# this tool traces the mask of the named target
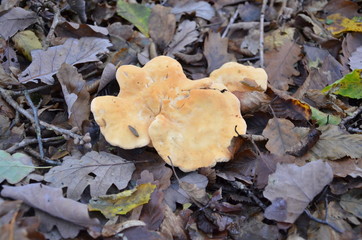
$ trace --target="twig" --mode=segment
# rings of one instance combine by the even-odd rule
[[[236,9],[234,14],[231,18],[221,37],[221,38],[225,38],[227,34],[228,33],[231,26],[235,21],[239,13],[238,9]]]
[[[54,15],[51,27],[50,28],[47,36],[45,40],[44,46],[44,50],[48,50],[47,49],[49,46],[51,41],[54,37],[54,33],[55,29],[59,22],[60,10],[58,6],[56,5],[54,5]]]
[[[322,224],[326,225],[330,227],[335,231],[339,233],[343,233],[343,231],[338,228],[333,224],[328,221],[327,218],[327,213],[325,219],[320,219],[313,216],[309,211],[310,210],[305,209],[304,211],[308,217],[312,220],[321,224]]]
[[[27,111],[19,105],[16,101],[11,98],[11,94],[9,94],[9,91],[4,89],[0,87],[0,94],[7,103],[27,118],[32,122],[34,123],[34,117]],[[82,136],[73,132],[70,130],[64,129],[40,120],[39,124],[49,129],[57,132],[71,137],[80,141],[82,138]]]
[[[42,140],[41,134],[41,130],[38,115],[38,109],[34,104],[31,99],[30,95],[29,95],[28,91],[25,90],[24,93],[26,99],[33,112],[34,121],[34,125],[38,143],[39,148],[39,152],[41,160],[45,159],[44,158],[44,152]]]
[[[27,90],[29,94],[43,90],[50,87],[50,85],[43,85],[45,86],[41,86],[37,87]],[[21,91],[8,91],[8,94],[12,96],[16,96],[25,94],[24,93],[24,90],[19,90]]]
[[[265,204],[254,194],[254,192],[246,187],[245,186],[245,185],[237,181],[231,181],[230,183],[233,187],[242,191],[243,192],[255,202],[261,209],[265,210],[266,208]]]
[[[349,116],[348,116],[343,119],[342,120],[339,125],[340,126],[344,128],[345,128],[345,125],[349,122],[353,120],[355,118],[360,114],[362,114],[362,106],[360,106],[360,107]]]
[[[267,0],[263,0],[260,16],[260,21],[259,30],[260,32],[259,45],[260,63],[260,67],[263,68],[264,68],[264,25],[265,11],[267,3]]]
[[[24,139],[20,142],[5,150],[6,152],[10,153],[14,153],[16,150],[38,142],[38,140],[34,138],[29,139],[29,138],[25,139]],[[51,142],[53,141],[64,140],[64,137],[62,136],[56,136],[58,137],[43,138],[41,139],[43,143]]]
[[[57,161],[52,160],[46,157],[45,156],[42,160],[40,157],[39,153],[35,151],[29,147],[24,148],[25,151],[34,157],[39,159],[45,163],[49,165],[52,165],[56,166],[61,165],[61,163]]]
[[[362,129],[350,127],[349,126],[348,131],[351,132],[358,133],[362,133]]]
[[[254,28],[260,25],[260,22],[240,22],[232,24],[231,23],[230,28],[231,30],[240,29],[248,30],[249,29]],[[265,21],[264,26],[266,26],[270,25],[270,22],[266,22]]]

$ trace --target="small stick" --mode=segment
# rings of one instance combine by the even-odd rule
[[[54,33],[55,29],[59,22],[60,11],[58,6],[56,5],[54,5],[54,15],[51,27],[50,28],[47,36],[45,40],[44,46],[44,50],[47,50],[49,46],[51,41],[54,37]]]
[[[62,164],[61,163],[57,161],[52,160],[46,157],[45,156],[42,160],[40,157],[40,154],[29,147],[27,147],[23,149],[25,150],[25,151],[34,157],[39,159],[45,163],[49,165],[57,166]]]
[[[0,87],[0,94],[7,103],[27,118],[32,122],[34,122],[34,117],[27,111],[19,105],[16,101],[11,98],[11,94],[7,93],[10,91],[4,89]],[[39,124],[49,129],[69,136],[80,141],[82,138],[82,136],[73,132],[70,130],[64,129],[48,123],[41,120],[39,120]]]
[[[16,150],[27,146],[38,142],[38,139],[34,138],[30,138],[32,139],[26,138],[28,139],[24,139],[20,142],[5,150],[6,152],[10,153],[14,153]],[[43,143],[51,142],[53,141],[64,140],[64,137],[62,136],[56,136],[58,137],[43,138],[41,139]]]
[[[333,224],[328,221],[327,218],[327,214],[325,218],[326,219],[320,219],[313,216],[309,211],[310,210],[305,209],[304,211],[308,217],[312,220],[321,224],[322,224],[326,225],[330,227],[335,231],[339,233],[343,233],[343,231],[338,228]]]
[[[45,86],[41,86],[37,87],[27,90],[29,94],[39,91],[43,90],[50,87],[49,85],[43,85]],[[22,91],[8,91],[8,94],[12,96],[16,96],[25,94],[24,93],[24,90],[20,90]]]
[[[222,35],[221,38],[225,38],[227,34],[228,33],[231,26],[235,21],[239,13],[237,8],[235,12],[236,13],[234,13],[229,22]]]
[[[44,158],[44,152],[42,140],[41,134],[41,130],[38,115],[38,107],[36,107],[32,101],[28,91],[24,90],[24,94],[27,101],[33,112],[34,121],[35,129],[36,134],[39,148],[39,152],[41,160],[45,159]]]
[[[259,45],[260,63],[260,67],[263,68],[264,68],[264,25],[265,11],[267,3],[267,0],[263,0],[260,16],[260,21],[259,30],[260,32]]]

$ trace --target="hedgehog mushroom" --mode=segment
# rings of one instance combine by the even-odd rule
[[[160,113],[150,125],[149,132],[153,145],[162,158],[168,163],[178,167],[185,172],[195,170],[202,167],[212,167],[218,162],[230,161],[234,153],[234,139],[237,135],[235,128],[243,135],[246,131],[246,124],[240,113],[240,107],[238,99],[229,91],[214,89],[192,89],[183,93],[177,101],[172,101],[163,107]]]
[[[187,79],[180,64],[170,57],[160,56],[149,61],[143,68],[127,65],[121,66],[117,71],[116,77],[120,87],[120,93],[116,96],[105,96],[97,97],[91,102],[91,107],[95,120],[99,124],[102,133],[110,144],[126,149],[130,149],[149,145],[154,147],[161,157],[168,163],[178,167],[184,171],[192,171],[198,168],[213,166],[218,162],[230,161],[236,149],[235,136],[246,133],[246,124],[240,113],[240,103],[237,97],[230,92],[234,91],[261,90],[266,90],[266,75],[263,69],[256,70],[256,75],[252,75],[253,67],[246,67],[236,63],[230,63],[223,65],[221,69],[214,71],[210,77],[194,81]],[[257,79],[255,83],[250,79]],[[263,81],[258,83],[259,78]]]

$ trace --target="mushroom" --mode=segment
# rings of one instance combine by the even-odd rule
[[[236,127],[239,134],[244,134],[246,130],[246,124],[240,113],[240,102],[230,91],[262,90],[266,88],[266,76],[265,71],[256,69],[254,76],[252,72],[253,68],[234,63],[228,63],[211,73],[210,77],[198,80],[189,80],[185,75],[180,64],[170,57],[160,56],[151,60],[142,68],[129,65],[125,65],[118,68],[116,75],[120,88],[118,96],[105,96],[97,97],[91,102],[91,107],[95,120],[99,125],[102,133],[110,144],[126,149],[131,149],[149,145],[154,147],[162,158],[168,163],[178,167],[184,171],[192,171],[202,167],[214,166],[218,162],[223,162],[231,159],[235,150]]]

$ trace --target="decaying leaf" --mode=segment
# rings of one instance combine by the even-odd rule
[[[317,194],[322,191],[324,187],[332,181],[333,177],[333,171],[329,165],[321,160],[308,163],[300,168],[294,164],[278,164],[277,167],[276,172],[270,175],[269,178],[268,184],[263,193],[265,197],[271,201],[273,201],[278,198],[282,198],[286,201],[287,209],[287,215],[283,222],[292,223],[295,221]]]
[[[164,7],[160,5],[155,5],[152,9],[151,15],[149,21],[149,32],[150,36],[155,43],[159,51],[159,52],[163,53],[164,50],[169,44],[172,41],[176,27],[176,22],[175,15],[171,13],[171,8]],[[167,29],[167,31],[164,30]]]
[[[344,131],[337,126],[333,125],[326,125],[318,128],[322,133],[319,140],[316,143],[313,148],[310,149],[309,153],[311,154],[310,159],[326,159],[333,160],[340,159],[344,157],[348,156],[352,158],[362,158],[362,135],[358,134],[349,134],[348,132]]]
[[[207,20],[211,20],[211,18],[215,15],[215,11],[211,6],[210,4],[205,1],[178,1],[176,5],[172,8],[172,13],[176,15],[179,19],[182,15],[186,13],[190,14],[194,12],[195,12],[196,16],[199,17],[203,18]]]
[[[166,205],[164,210],[165,218],[161,226],[161,230],[162,235],[166,237],[166,239],[187,239],[187,236],[185,232],[185,227],[184,225],[181,217],[173,213],[169,206]]]
[[[86,87],[86,83],[83,79],[81,74],[78,73],[76,68],[68,64],[64,63],[59,70],[57,77],[61,85],[65,101],[67,105],[68,109],[68,116],[70,123],[73,127],[78,127],[78,129],[82,129],[82,123],[89,118],[90,112],[89,99],[90,101],[90,95]]]
[[[117,194],[106,195],[97,197],[90,200],[88,207],[89,211],[101,211],[104,216],[108,218],[112,218],[119,214],[125,214],[137,207],[147,203],[150,199],[152,193],[155,189],[156,185],[148,183],[144,183],[146,184],[141,184],[134,188],[130,190],[126,190]]]
[[[148,22],[151,13],[151,9],[141,4],[137,4],[129,3],[123,0],[118,0],[117,3],[117,14],[124,18],[134,25],[147,37],[149,36]]]
[[[192,43],[198,39],[199,33],[196,29],[196,22],[187,20],[186,20],[181,23],[180,23],[174,36],[172,41],[166,50],[167,54],[167,56],[172,56],[176,53],[183,51],[187,45]]]
[[[148,229],[155,231],[158,230],[164,218],[164,209],[166,205],[163,201],[164,201],[164,194],[161,190],[160,192],[157,188],[151,195],[149,202],[143,206],[142,211],[140,216],[140,220],[147,224]]]
[[[349,64],[352,70],[361,69],[362,69],[362,46],[360,46],[352,53],[350,58],[348,59],[350,60]]]
[[[11,37],[15,44],[15,48],[19,51],[30,61],[32,60],[31,55],[31,51],[36,49],[40,49],[43,47],[42,46],[38,38],[33,31],[26,30],[18,33],[15,36]]]
[[[208,65],[207,72],[210,73],[214,70],[220,68],[223,64],[227,62],[234,61],[235,57],[227,52],[228,46],[228,39],[226,38],[221,38],[220,34],[210,31],[207,36],[204,43],[204,54],[207,60]]]
[[[91,196],[96,197],[105,194],[111,185],[114,184],[120,190],[126,187],[130,179],[135,168],[134,164],[125,160],[122,158],[112,154],[104,152],[98,153],[93,151],[86,154],[82,157],[80,159],[75,157],[65,157],[62,165],[52,168],[45,176],[45,181],[50,182],[53,187],[67,187],[67,197],[76,200],[80,199],[81,195],[87,186],[90,185]]]
[[[361,205],[362,197],[362,190],[360,189],[353,189],[347,193],[343,195],[342,195],[341,199],[340,204],[344,210],[351,213],[357,217],[361,219],[362,217],[362,203]]]
[[[288,90],[289,86],[293,84],[292,76],[298,76],[300,73],[296,70],[294,65],[301,59],[301,49],[299,45],[292,41],[286,40],[282,46],[277,50],[266,51],[265,55],[266,71],[268,75],[268,79],[271,85],[276,88],[280,90]]]
[[[279,155],[283,155],[294,146],[298,144],[300,140],[298,136],[294,131],[295,127],[293,123],[286,119],[277,118],[273,118],[269,120],[269,121],[266,127],[263,132],[263,136],[267,137],[269,139],[266,145],[267,149],[272,153]]]
[[[350,73],[346,75],[341,79],[326,87],[321,91],[323,92],[332,92],[332,93],[351,98],[360,99],[362,99],[362,69],[356,69]]]
[[[100,226],[98,219],[90,218],[88,214],[87,205],[78,202],[70,199],[64,198],[61,188],[54,188],[50,187],[37,183],[33,184],[29,184],[24,186],[10,187],[12,186],[4,186],[4,188],[1,192],[2,196],[24,201],[28,205],[50,214],[51,215],[73,223],[77,225],[82,226],[88,229],[89,233],[94,236],[99,236]]]
[[[310,107],[310,108],[312,112],[311,119],[316,121],[319,126],[327,125],[328,124],[337,125],[341,122],[341,118],[340,117],[324,113],[316,108],[312,107]]]
[[[80,18],[82,22],[86,22],[87,21],[86,8],[86,4],[85,0],[67,0],[68,4],[69,4],[71,9],[77,13],[77,14]]]
[[[347,159],[343,159],[335,161],[328,161],[329,165],[332,167],[334,175],[343,178],[349,176],[353,178],[362,177],[362,159],[353,159],[349,158]]]
[[[11,184],[14,184],[19,182],[35,169],[35,168],[32,163],[32,159],[28,155],[21,153],[16,153],[12,155],[2,150],[0,150],[0,183],[4,181],[5,180]]]
[[[334,13],[336,14],[329,15],[325,21],[332,24],[328,25],[327,25],[326,29],[328,29],[333,35],[338,37],[343,33],[351,31],[352,32],[362,32],[362,24],[358,18],[354,18],[350,19],[341,15],[340,13]]]
[[[108,52],[107,48],[111,46],[109,40],[98,38],[90,38],[87,37],[79,39],[70,38],[62,45],[51,47],[46,50],[35,50],[31,52],[33,62],[29,66],[29,67],[22,72],[19,77],[19,81],[23,83],[41,81],[47,84],[52,85],[54,81],[53,75],[57,73],[63,63],[74,65],[80,63],[90,62],[99,60],[97,56],[99,54]]]
[[[6,40],[13,36],[17,31],[19,31],[23,30],[32,24],[36,22],[37,16],[35,12],[25,10],[19,7],[15,7],[10,10],[1,16],[0,17],[0,35]]]

